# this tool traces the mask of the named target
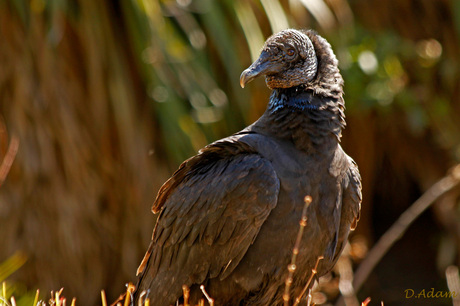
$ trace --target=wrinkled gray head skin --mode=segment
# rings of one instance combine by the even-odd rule
[[[265,75],[267,86],[272,89],[293,87],[310,82],[316,76],[318,63],[313,44],[307,35],[300,31],[292,29],[287,29],[273,35],[267,39],[259,57],[250,67],[243,71],[240,78],[240,84],[242,88],[249,82],[261,75]]]

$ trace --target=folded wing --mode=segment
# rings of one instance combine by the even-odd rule
[[[259,155],[246,145],[241,143],[221,141],[206,147],[196,156],[184,162],[172,177],[161,188],[152,209],[160,213],[153,235],[150,247],[138,271],[141,275],[137,291],[149,289],[158,304],[164,298],[165,304],[172,303],[181,295],[183,285],[201,284],[207,278],[217,278],[224,279],[233,271],[257,236],[260,228],[277,202],[280,183],[270,162]]]

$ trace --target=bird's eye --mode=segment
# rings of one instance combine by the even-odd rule
[[[291,57],[295,55],[295,50],[292,48],[290,48],[286,50],[286,54]]]

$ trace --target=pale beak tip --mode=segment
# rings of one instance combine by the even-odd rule
[[[243,71],[243,72],[240,77],[240,84],[241,88],[244,88],[247,82],[247,76],[246,78],[247,74],[247,70]]]

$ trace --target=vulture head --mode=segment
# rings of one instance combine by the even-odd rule
[[[258,59],[248,68],[242,72],[240,79],[240,84],[243,88],[249,82],[261,75],[265,75],[267,86],[272,89],[283,88],[291,88],[302,84],[306,84],[315,78],[317,72],[318,62],[314,47],[309,37],[304,33],[300,31],[292,29],[288,29],[275,34],[268,38],[264,46]]]

